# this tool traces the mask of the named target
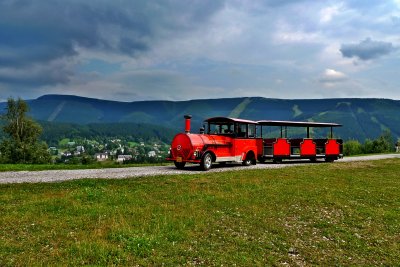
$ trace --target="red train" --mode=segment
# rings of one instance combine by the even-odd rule
[[[255,121],[224,117],[216,117],[205,120],[206,126],[201,129],[199,134],[190,133],[191,121],[191,115],[185,115],[185,133],[180,133],[175,136],[172,142],[170,152],[167,160],[173,161],[177,168],[182,169],[187,162],[200,164],[202,170],[209,170],[213,163],[219,163],[234,162],[241,163],[246,166],[257,163],[255,161],[264,162],[267,160],[271,160],[276,163],[282,162],[283,159],[309,159],[314,162],[319,158],[329,162],[336,160],[343,157],[343,140],[333,138],[333,128],[342,126],[340,124],[332,123],[303,122],[283,121],[273,121],[269,120]],[[310,129],[321,128],[330,128],[330,138],[315,139],[310,137]],[[302,138],[287,138],[287,127],[298,129],[298,134],[304,130],[306,137]],[[269,127],[276,130],[268,133],[278,135],[278,137],[273,137],[264,138],[263,135]]]

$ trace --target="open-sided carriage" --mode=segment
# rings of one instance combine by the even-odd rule
[[[262,139],[262,153],[259,154],[258,159],[261,163],[271,158],[274,162],[280,162],[284,159],[310,159],[312,162],[319,158],[328,161],[333,161],[343,157],[343,144],[342,140],[333,138],[333,128],[342,126],[340,124],[332,123],[304,122],[263,120],[257,122],[260,129],[260,135]],[[328,138],[312,138],[310,134],[310,130],[315,128],[329,128],[330,130]],[[270,127],[280,128],[280,135],[276,137],[263,138],[263,128]],[[304,137],[288,138],[288,128],[305,129],[306,132]]]
[[[255,121],[224,117],[215,117],[205,120],[205,127],[201,129],[199,134],[190,133],[190,124],[191,116],[185,115],[185,133],[180,133],[175,136],[172,142],[170,152],[167,160],[173,161],[177,168],[184,168],[186,163],[195,163],[199,164],[203,170],[209,170],[213,163],[218,163],[237,162],[247,166],[252,164],[256,164],[256,159],[260,162],[264,162],[268,160],[278,163],[285,159],[309,159],[312,161],[319,159],[324,159],[327,161],[333,161],[343,156],[342,149],[342,140],[333,138],[333,128],[341,125],[333,123],[299,122],[263,120],[261,121]],[[315,139],[310,137],[310,130],[315,128],[330,128],[330,134],[329,138],[321,138]],[[287,127],[302,128],[306,130],[306,136],[299,138],[287,138]],[[267,136],[263,136],[263,130],[269,127],[276,127],[280,128],[280,135],[275,137]]]

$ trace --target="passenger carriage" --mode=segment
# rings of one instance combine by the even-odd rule
[[[257,122],[259,126],[261,139],[259,145],[262,149],[259,150],[263,152],[258,155],[258,161],[263,162],[269,159],[275,162],[282,162],[283,159],[310,159],[312,162],[319,158],[329,162],[336,160],[343,157],[343,141],[340,139],[335,139],[333,136],[333,128],[342,126],[340,124],[332,123],[306,122],[262,120]],[[310,130],[316,128],[329,128],[329,137],[325,138],[312,138]],[[300,138],[288,138],[288,127],[292,128],[303,129],[306,131],[305,136]],[[278,137],[266,138],[263,135],[263,130],[267,127],[274,127],[280,129],[280,134]]]
[[[232,162],[241,163],[246,166],[256,163],[256,159],[261,162],[271,160],[277,163],[282,162],[283,159],[309,159],[313,161],[319,158],[323,158],[327,161],[333,161],[343,156],[342,151],[342,140],[333,138],[333,128],[341,125],[333,123],[299,122],[281,121],[255,121],[224,117],[215,117],[205,120],[205,124],[198,134],[190,133],[191,123],[191,115],[185,115],[185,133],[180,133],[175,136],[172,142],[170,151],[167,160],[173,161],[177,168],[182,169],[188,163],[192,163],[199,164],[203,170],[209,170],[213,163],[222,163]],[[317,127],[330,128],[330,137],[317,139],[310,138],[310,128],[315,128]],[[287,138],[287,127],[303,128],[307,130],[307,135],[303,138]],[[280,127],[280,136],[276,137],[263,137],[263,131],[267,127]]]

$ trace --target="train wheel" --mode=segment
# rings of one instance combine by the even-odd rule
[[[176,168],[181,169],[183,169],[186,163],[187,162],[178,162],[174,161],[174,166],[175,164]]]
[[[280,158],[275,158],[277,159],[273,159],[273,163],[278,164],[282,163],[282,159]]]
[[[211,153],[207,152],[203,157],[201,161],[200,166],[202,170],[207,171],[211,169],[212,163],[212,157]]]
[[[255,160],[254,155],[250,152],[246,155],[246,159],[242,162],[242,165],[247,166],[251,166],[249,165],[255,164]]]
[[[246,166],[250,166],[252,162],[252,160],[247,158],[242,162],[242,165]]]
[[[334,162],[334,158],[328,157],[326,157],[325,160],[325,162]]]

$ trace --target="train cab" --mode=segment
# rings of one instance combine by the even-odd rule
[[[257,123],[254,121],[224,117],[215,117],[204,120],[205,126],[198,134],[190,133],[190,122],[191,116],[185,115],[185,133],[180,133],[175,136],[171,144],[170,154],[166,160],[173,161],[176,167],[182,169],[186,163],[198,163],[203,170],[209,170],[213,163],[237,162],[246,165],[256,164],[257,147],[256,136],[256,127]]]

